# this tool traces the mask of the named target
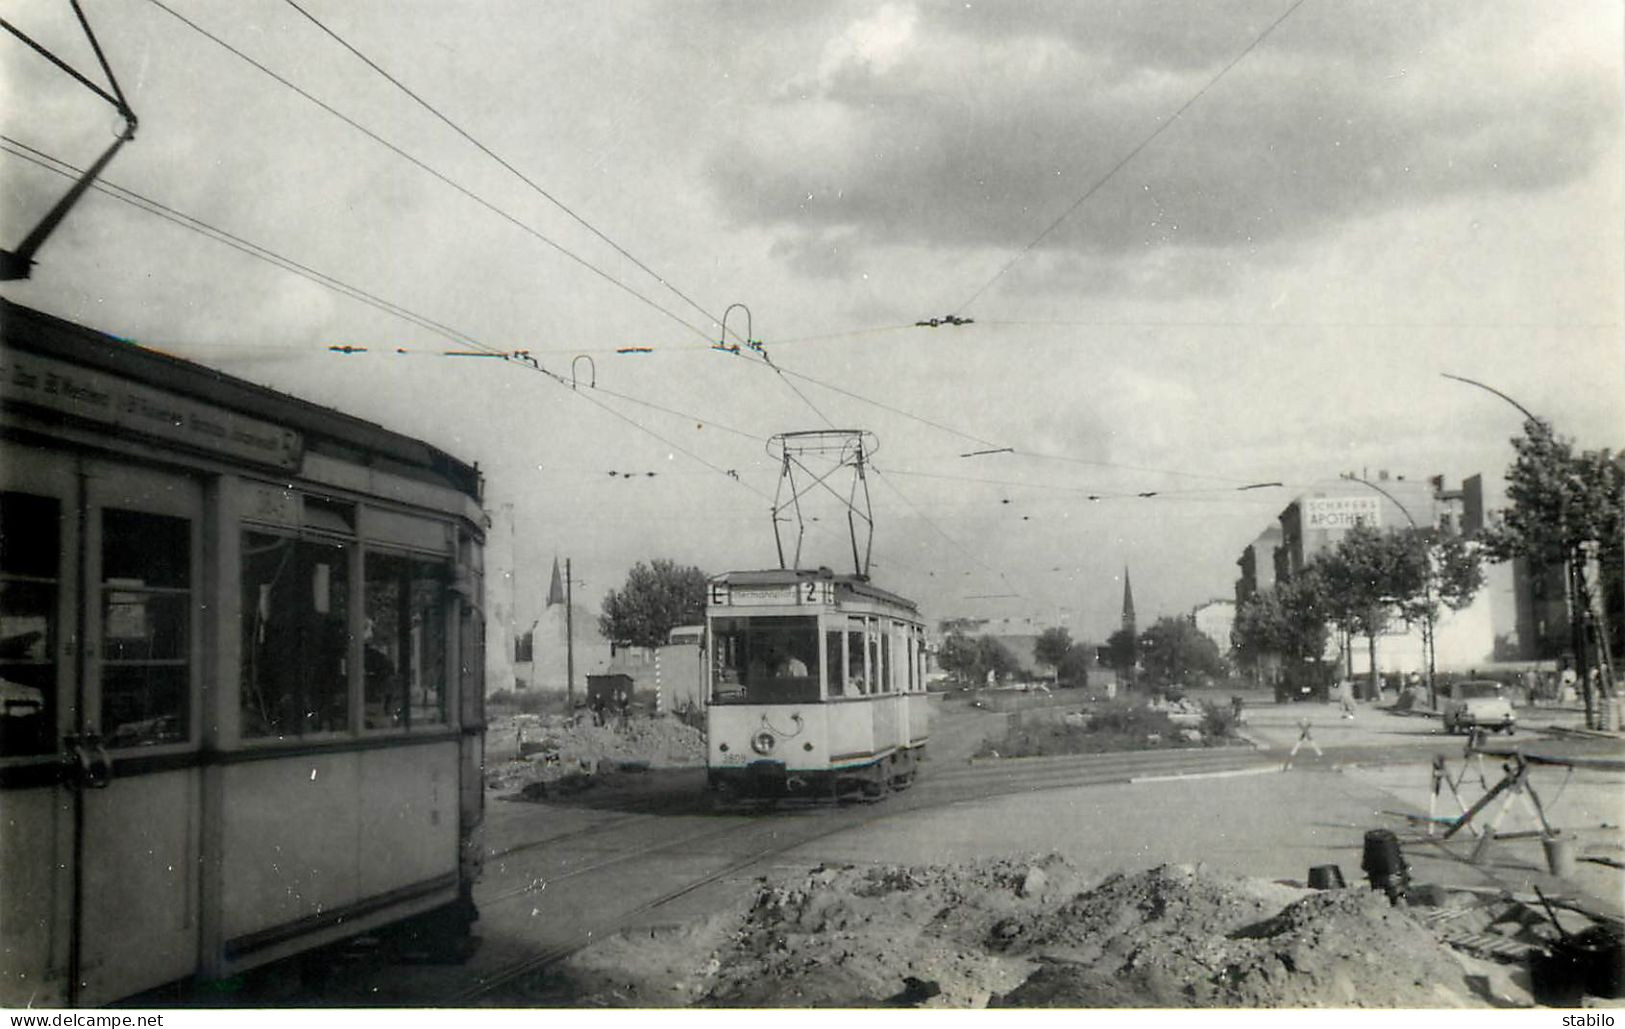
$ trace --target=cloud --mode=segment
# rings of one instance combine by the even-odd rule
[[[803,252],[789,237],[841,234],[862,252],[903,245],[1002,250],[1024,247],[1060,218],[1035,251],[1094,257],[1145,283],[1225,277],[1192,254],[1301,245],[1356,219],[1469,195],[1542,191],[1573,181],[1591,168],[1617,129],[1619,105],[1612,74],[1590,63],[1526,59],[1527,36],[1501,40],[1511,21],[1439,4],[1418,16],[1413,5],[1371,4],[1300,10],[1076,211],[1069,208],[1202,88],[1279,12],[1279,6],[1229,0],[1218,4],[1132,6],[1100,3],[1011,8],[965,15],[888,4],[870,17],[853,19],[822,46],[790,49],[810,66],[788,62],[776,103],[750,113],[720,138],[706,165],[714,197],[735,224],[772,227],[786,256]]]

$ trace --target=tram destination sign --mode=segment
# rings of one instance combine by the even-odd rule
[[[0,399],[7,405],[26,405],[157,438],[180,445],[261,465],[296,471],[302,462],[303,440],[297,431],[155,388],[132,383],[117,376],[85,368],[57,359],[0,347]]]
[[[1374,528],[1380,527],[1381,500],[1374,496],[1356,496],[1350,497],[1313,498],[1304,501],[1304,529],[1309,530],[1346,530],[1361,524]]]
[[[711,606],[728,607],[819,605],[833,605],[835,601],[834,583],[824,579],[794,583],[763,585],[741,585],[715,582],[710,585],[709,602]]]

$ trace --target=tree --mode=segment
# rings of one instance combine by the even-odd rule
[[[1318,660],[1324,652],[1327,640],[1326,590],[1317,568],[1312,564],[1296,576],[1282,582],[1275,588],[1259,592],[1240,605],[1232,632],[1232,641],[1241,660],[1256,665],[1273,655],[1297,666],[1305,661]]]
[[[945,636],[937,657],[938,666],[958,678],[974,682],[978,680],[978,656],[976,644],[971,638],[961,633],[955,632]]]
[[[1433,673],[1434,631],[1439,618],[1441,604],[1453,610],[1461,610],[1469,605],[1484,582],[1482,547],[1477,541],[1454,535],[1445,536],[1432,529],[1421,530],[1413,528],[1404,534],[1409,544],[1420,551],[1425,569],[1424,589],[1420,592],[1398,598],[1399,612],[1408,625],[1420,623],[1426,628],[1429,699],[1433,701]]]
[[[1141,635],[1140,644],[1143,665],[1154,681],[1168,684],[1193,682],[1205,677],[1222,676],[1225,672],[1224,660],[1214,641],[1187,619],[1175,617],[1162,617]]]
[[[1118,674],[1120,678],[1130,678],[1139,660],[1139,644],[1136,635],[1125,627],[1115,631],[1109,636],[1105,645],[1106,661]]]
[[[1561,565],[1567,570],[1576,603],[1571,611],[1573,644],[1583,686],[1588,724],[1595,724],[1593,698],[1586,670],[1589,643],[1588,634],[1592,600],[1587,570],[1588,552],[1595,552],[1605,560],[1618,555],[1625,530],[1625,469],[1608,450],[1574,453],[1572,441],[1556,435],[1550,422],[1532,417],[1524,422],[1524,434],[1512,441],[1516,456],[1507,473],[1507,495],[1511,504],[1498,525],[1488,528],[1481,537],[1489,554],[1496,560],[1524,559],[1537,568]]]
[[[1428,561],[1426,547],[1417,547],[1411,534],[1383,532],[1367,525],[1357,525],[1341,538],[1334,549],[1315,558],[1325,589],[1325,605],[1330,620],[1351,637],[1365,636],[1369,655],[1371,696],[1378,693],[1376,638],[1387,629],[1405,599],[1423,595],[1428,588]]]
[[[1074,643],[1062,658],[1056,670],[1056,679],[1060,686],[1083,688],[1088,685],[1088,671],[1091,655],[1091,648]]]
[[[1013,652],[1002,642],[992,635],[982,635],[976,641],[978,666],[984,677],[987,672],[991,672],[1001,680],[1019,670],[1019,662]]]
[[[605,638],[617,643],[645,647],[656,647],[666,644],[672,627],[703,621],[707,582],[706,574],[696,567],[678,565],[670,560],[657,558],[646,564],[640,561],[630,570],[622,589],[609,591],[604,598],[598,622],[600,632]]]
[[[1035,642],[1034,654],[1037,661],[1050,667],[1055,670],[1055,679],[1058,685],[1060,666],[1074,646],[1070,633],[1065,627],[1053,627],[1044,630]]]

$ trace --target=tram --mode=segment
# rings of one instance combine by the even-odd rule
[[[476,917],[471,890],[480,868],[483,809],[483,514],[479,471],[413,438],[15,305],[0,303],[0,1007],[94,1006],[186,979],[220,979],[362,933],[410,924],[456,935]]]
[[[873,798],[912,784],[929,739],[930,717],[925,681],[926,643],[924,626],[915,602],[875,586],[867,575],[873,525],[865,472],[878,441],[866,430],[830,429],[775,434],[767,446],[782,468],[772,515],[779,569],[729,572],[710,580],[706,609],[705,693],[707,705],[708,783],[721,800],[799,796],[835,798],[854,792]],[[855,570],[849,575],[800,567],[811,499],[827,493],[843,505]],[[791,522],[798,528],[789,549],[782,527]],[[850,486],[844,494],[831,486],[846,472]]]
[[[874,798],[912,783],[929,739],[929,698],[925,688],[926,633],[915,603],[871,584],[864,577],[805,570],[733,571],[710,580],[707,608],[708,783],[722,800],[795,796],[836,797],[855,792]]]

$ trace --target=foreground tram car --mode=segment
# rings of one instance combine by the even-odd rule
[[[363,932],[408,925],[454,935],[475,917],[470,893],[480,859],[483,646],[480,479],[477,470],[419,442],[352,418],[8,304],[0,308],[0,867],[0,1007],[96,1005],[176,981],[221,978]]]
[[[925,689],[925,633],[915,603],[874,586],[861,576],[838,576],[825,569],[730,572],[710,581],[707,611],[708,782],[722,800],[800,796],[828,798],[855,791],[873,797],[911,783],[929,738],[929,697]]]

